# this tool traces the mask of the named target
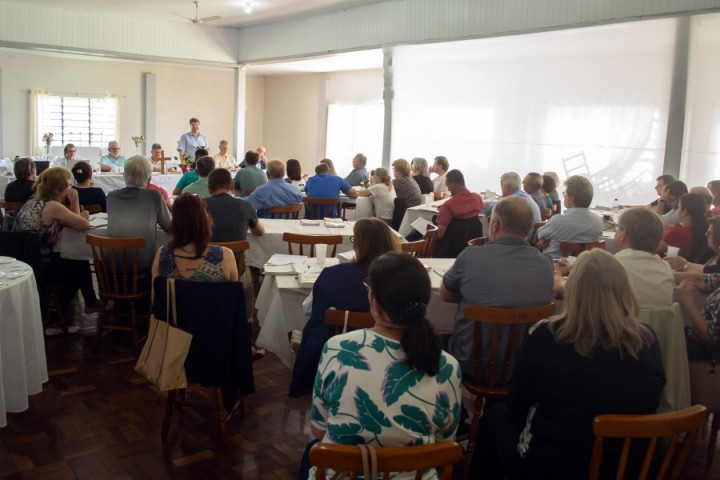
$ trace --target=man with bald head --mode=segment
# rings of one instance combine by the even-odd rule
[[[502,307],[530,307],[552,302],[554,269],[551,258],[530,246],[526,240],[534,223],[533,209],[525,198],[511,195],[495,204],[489,226],[489,241],[484,247],[467,247],[457,258],[453,266],[445,275],[441,284],[440,293],[444,301],[458,304],[453,333],[448,342],[448,351],[459,360],[464,375],[473,376],[473,322],[462,317],[466,304],[477,304]]]
[[[268,218],[267,208],[285,206],[297,204],[302,200],[302,196],[297,187],[284,181],[285,172],[285,164],[279,160],[273,160],[267,163],[267,174],[268,182],[258,187],[245,199],[254,206],[257,211],[259,218]]]

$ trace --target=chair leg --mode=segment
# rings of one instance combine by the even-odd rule
[[[167,437],[169,429],[171,418],[173,413],[176,390],[169,390],[168,394],[165,412],[163,422],[161,434],[161,439],[164,444],[167,440]]]
[[[133,302],[130,302],[130,313],[132,332],[132,336],[134,345],[137,350],[138,346],[138,342],[137,321],[136,308],[134,300]]]
[[[712,415],[711,430],[708,444],[707,461],[706,468],[710,468],[712,464],[714,457],[718,433],[720,426],[720,412],[713,412]]]
[[[106,298],[101,298],[101,302],[100,309],[96,326],[96,332],[95,353],[99,353],[100,344],[104,330],[104,323],[106,314],[107,300]]]
[[[475,402],[471,423],[471,427],[467,445],[465,452],[465,457],[464,461],[462,478],[467,479],[469,478],[469,473],[470,469],[477,436],[479,429],[479,423],[484,405],[484,397],[477,396]]]
[[[226,413],[223,398],[222,391],[220,387],[215,387],[215,399],[218,418],[219,436],[221,444],[226,444]]]

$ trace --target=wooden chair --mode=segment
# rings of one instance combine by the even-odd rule
[[[541,320],[547,318],[555,313],[555,304],[550,304],[526,308],[503,308],[472,304],[466,305],[464,311],[464,319],[473,321],[473,349],[474,355],[473,378],[466,377],[463,381],[464,388],[476,396],[465,460],[464,471],[467,479],[471,463],[481,415],[486,398],[504,400],[508,395],[513,364],[516,353],[524,343],[529,327]],[[501,339],[507,332],[507,340],[503,343]],[[485,363],[488,363],[487,369],[483,368]]]
[[[334,326],[335,331],[335,335],[343,333],[343,330],[354,330],[366,328],[372,328],[376,323],[369,312],[356,312],[344,310],[338,310],[331,308],[326,311],[324,320],[326,324]],[[346,321],[346,314],[347,316],[347,324]]]
[[[420,240],[412,242],[404,242],[400,244],[402,252],[407,253],[419,258],[426,258],[424,257],[427,247],[427,241],[423,239],[424,240]]]
[[[136,301],[149,298],[149,290],[140,289],[139,282],[141,275],[139,269],[139,263],[140,249],[145,246],[145,240],[141,238],[112,238],[86,234],[86,242],[91,246],[95,271],[100,292],[100,312],[97,324],[96,350],[99,349],[101,338],[108,330],[130,331],[134,342],[137,347],[142,339],[138,337]],[[129,306],[130,326],[116,325],[105,325],[107,303],[111,300],[115,303],[113,315],[116,321],[122,315],[120,307],[123,302]]]
[[[327,198],[303,197],[302,200],[305,206],[305,213],[304,218],[309,219],[338,218],[338,213],[340,210],[340,206],[338,198]]]
[[[661,479],[667,478],[677,479],[695,443],[699,429],[704,422],[707,414],[707,409],[701,405],[695,405],[685,409],[669,413],[642,415],[600,415],[595,417],[593,424],[595,439],[591,461],[589,479],[595,480],[599,477],[602,463],[604,438],[624,439],[621,456],[618,462],[616,479],[624,478],[630,452],[632,439],[648,439],[640,474],[636,478],[643,480],[647,478],[659,439],[662,441],[663,437],[670,437],[656,478]]]
[[[83,205],[84,210],[88,212],[90,214],[94,214],[101,213],[102,209],[101,205],[97,204],[91,204],[87,205]]]
[[[584,251],[593,249],[598,248],[605,249],[605,240],[599,240],[601,241],[578,243],[564,242],[560,242],[560,246],[559,248],[562,256],[566,257],[569,256],[577,256]]]
[[[427,225],[425,234],[424,239],[426,242],[426,249],[423,254],[423,258],[431,258],[434,250],[437,239],[437,235],[439,228],[437,225],[429,224],[431,225]]]
[[[19,202],[9,202],[4,200],[0,200],[0,228],[4,227],[3,226],[4,220],[4,213],[6,214],[10,211],[16,212],[20,210],[24,204]]]
[[[220,242],[210,242],[211,245],[221,246],[229,248],[235,255],[237,262],[238,273],[241,277],[245,269],[245,253],[250,247],[250,243],[246,240],[238,240],[240,241]]]
[[[377,478],[390,479],[390,472],[417,472],[415,478],[421,478],[425,469],[438,468],[440,480],[451,480],[453,472],[453,465],[459,462],[463,457],[462,447],[455,442],[441,442],[439,443],[413,446],[395,447],[374,447],[377,454],[377,471],[382,473],[382,477]],[[311,465],[317,466],[315,476],[316,480],[326,480],[325,469],[330,468],[335,470],[352,472],[349,478],[356,479],[358,474],[362,475],[364,470],[362,453],[358,445],[343,445],[323,443],[317,443],[311,448],[309,456]]]
[[[309,257],[315,257],[315,245],[333,245],[332,251],[329,257],[335,257],[337,248],[337,245],[341,244],[343,240],[342,235],[308,235],[285,232],[282,237],[284,241],[288,243],[288,253],[293,255],[293,244],[297,244],[299,247],[299,255],[305,255],[303,248],[306,244],[310,246]]]
[[[276,207],[271,207],[267,209],[268,214],[271,219],[299,219],[299,213],[302,208],[302,204],[297,204],[293,205]]]
[[[184,407],[215,410],[219,439],[222,444],[226,441],[226,424],[231,416],[244,413],[244,396],[254,391],[251,339],[250,328],[247,321],[243,285],[239,282],[198,282],[186,280],[175,280],[177,319],[178,326],[194,335],[185,363],[188,389],[169,390],[161,433],[163,443],[167,441],[171,420],[175,410],[182,411]],[[165,319],[166,291],[166,277],[157,277],[154,284],[155,300],[154,305],[156,318]],[[203,388],[198,388],[190,383],[200,384]]]
[[[705,406],[708,410],[708,415],[711,416],[710,428],[707,451],[706,468],[710,468],[712,464],[716,448],[718,433],[720,429],[720,394],[718,394],[720,387],[720,345],[716,345],[714,360],[708,361],[691,361],[689,366],[691,399],[693,403]]]
[[[488,239],[487,237],[479,237],[471,239],[467,242],[468,247],[469,246],[483,246],[487,243]]]

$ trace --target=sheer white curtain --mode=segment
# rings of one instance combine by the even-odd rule
[[[41,123],[41,119],[38,114],[38,106],[42,100],[42,97],[47,96],[47,92],[43,90],[30,90],[29,93],[30,98],[28,120],[29,118],[28,133],[29,131],[28,146],[28,150],[29,154],[35,156],[43,154],[43,146],[38,141],[42,134],[40,133],[42,128]]]
[[[720,13],[693,17],[691,21],[691,44],[685,129],[681,173],[681,177],[689,186],[706,185],[708,181],[720,179],[720,61]]]
[[[521,175],[534,171],[555,170],[563,180],[568,174],[566,166],[576,160],[584,164],[584,171],[576,171],[590,177],[596,188],[594,203],[609,205],[615,197],[625,204],[648,203],[654,196],[655,177],[662,173],[675,29],[675,19],[656,20],[517,36],[395,48],[393,61],[395,80],[392,158],[447,155],[451,168],[461,169],[472,191],[499,190],[499,179],[503,172],[515,171]]]

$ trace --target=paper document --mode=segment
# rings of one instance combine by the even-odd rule
[[[426,219],[422,217],[418,217],[416,220],[411,223],[411,226],[420,233],[424,235],[426,231],[428,225],[432,225],[432,222],[431,222]]]
[[[355,250],[351,250],[346,252],[341,252],[337,254],[337,257],[340,263],[344,263],[351,262],[355,257]]]
[[[301,285],[301,287],[305,288],[312,287],[322,271],[324,267],[321,265],[315,264],[311,264],[306,271],[298,275],[298,280]]]
[[[330,228],[344,228],[345,225],[342,219],[336,219],[326,218],[325,220],[324,218],[324,223],[325,227]]]
[[[264,267],[265,274],[284,275],[296,275],[300,273],[305,272],[307,268],[304,263],[307,259],[307,256],[301,255],[277,254],[273,254]]]
[[[107,213],[99,213],[91,216],[89,221],[91,228],[95,228],[107,226],[108,222]]]

